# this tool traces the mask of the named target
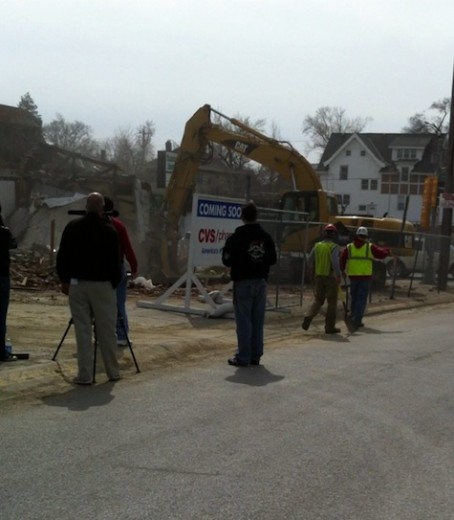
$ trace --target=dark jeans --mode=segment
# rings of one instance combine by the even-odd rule
[[[351,311],[351,319],[352,323],[356,326],[360,326],[367,305],[369,292],[371,284],[371,280],[358,280],[350,279]]]
[[[6,337],[6,325],[7,313],[9,304],[10,282],[10,277],[0,276],[0,360],[6,357],[5,345]]]
[[[126,268],[123,263],[122,270],[122,274],[120,282],[116,289],[118,314],[117,317],[116,328],[117,340],[121,341],[126,340],[126,335],[129,334],[129,328],[127,312],[126,307],[127,289],[128,281]]]
[[[267,298],[267,282],[263,279],[252,279],[248,280],[235,281],[233,285],[233,301],[236,324],[236,329],[238,345],[237,356],[241,362],[248,364],[253,360],[259,360],[263,354],[264,332],[263,333]]]

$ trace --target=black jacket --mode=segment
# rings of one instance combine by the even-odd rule
[[[226,241],[222,254],[222,260],[224,264],[230,268],[231,279],[235,281],[251,279],[267,279],[269,272],[270,266],[275,264],[277,260],[275,244],[270,235],[257,223],[251,223],[238,227],[235,231]]]
[[[113,287],[117,287],[121,277],[121,260],[118,235],[113,226],[106,220],[94,213],[90,213],[68,223],[63,232],[56,260],[57,273],[61,281],[67,283],[73,278],[84,280],[99,281],[110,281]]]
[[[0,276],[4,277],[8,277],[9,273],[10,259],[9,250],[17,247],[16,241],[13,237],[10,230],[6,227],[0,225]]]

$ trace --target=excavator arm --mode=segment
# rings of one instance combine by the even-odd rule
[[[159,237],[157,245],[159,249],[159,271],[169,280],[176,277],[180,270],[177,265],[177,248],[180,237],[180,219],[185,213],[194,190],[199,166],[211,159],[209,151],[213,144],[218,144],[239,154],[277,173],[289,185],[290,191],[283,193],[279,208],[297,220],[295,212],[308,214],[310,223],[331,222],[346,233],[359,226],[363,225],[376,230],[377,236],[384,237],[377,242],[386,245],[391,245],[390,239],[397,242],[401,221],[394,219],[380,219],[363,216],[339,216],[335,195],[324,191],[317,175],[310,163],[289,143],[271,138],[235,119],[228,117],[212,108],[208,105],[204,105],[196,111],[186,124],[180,148],[177,155],[173,172],[165,193],[164,201],[160,213]],[[290,226],[281,233],[281,251],[305,251],[319,235],[319,226],[312,224],[309,234],[304,235],[303,227],[295,220],[295,226]],[[214,124],[210,118],[213,112],[231,125]],[[413,230],[413,225],[407,222],[404,230],[408,239]],[[406,240],[403,252],[412,253],[411,244]]]
[[[317,217],[327,218],[329,212],[326,195],[314,170],[308,161],[286,141],[279,141],[269,137],[233,118],[228,117],[213,109],[208,105],[204,105],[196,111],[186,124],[180,148],[176,157],[174,170],[166,190],[161,214],[163,225],[160,250],[161,268],[167,278],[172,278],[176,269],[171,263],[176,254],[176,244],[178,240],[180,219],[184,214],[195,187],[197,174],[200,165],[207,161],[209,147],[214,143],[229,149],[278,173],[283,180],[287,182],[293,192],[314,193],[318,202],[312,206],[323,206],[324,210],[320,213],[317,208]],[[229,122],[235,131],[219,124],[214,124],[211,120],[212,112]]]

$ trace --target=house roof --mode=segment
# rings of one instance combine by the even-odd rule
[[[339,153],[355,138],[361,141],[378,162],[383,164],[381,171],[394,171],[396,168],[392,160],[392,152],[393,148],[424,148],[422,160],[416,163],[412,170],[416,172],[429,172],[434,171],[438,168],[440,161],[438,158],[440,156],[441,144],[445,136],[437,136],[433,134],[371,133],[332,133],[320,160],[317,170],[321,172],[325,172],[329,170],[329,162]]]

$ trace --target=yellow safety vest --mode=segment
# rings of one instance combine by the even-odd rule
[[[315,272],[316,276],[329,276],[333,271],[331,259],[331,256],[333,249],[338,246],[335,243],[327,241],[318,242],[315,246],[314,254],[315,256]]]
[[[347,260],[346,272],[348,276],[371,276],[373,269],[373,261],[374,257],[370,248],[370,244],[367,242],[358,249],[353,243],[347,244],[347,249],[348,253]]]

